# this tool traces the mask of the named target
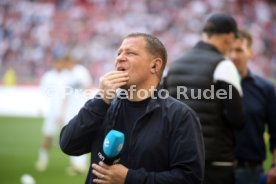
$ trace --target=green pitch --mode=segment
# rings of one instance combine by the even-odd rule
[[[266,174],[271,167],[272,161],[272,155],[269,149],[268,143],[269,141],[269,137],[268,133],[265,133],[264,136],[265,142],[267,143],[266,146],[266,151],[267,149],[266,154],[266,160],[263,165],[265,172]]]
[[[20,177],[24,174],[29,174],[33,176],[36,181],[36,184],[49,184],[53,183],[64,184],[80,184],[85,182],[86,175],[69,176],[65,171],[69,164],[69,159],[67,155],[63,154],[59,148],[58,143],[58,137],[56,138],[56,142],[50,152],[50,161],[48,169],[44,172],[40,172],[36,171],[34,165],[36,161],[39,147],[42,140],[41,128],[42,124],[42,118],[26,118],[4,117],[0,117],[0,184],[20,184]]]

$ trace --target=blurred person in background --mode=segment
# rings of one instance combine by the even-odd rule
[[[202,41],[199,41],[192,49],[177,60],[172,63],[164,80],[164,87],[168,89],[171,95],[190,106],[199,116],[203,132],[205,147],[205,169],[204,184],[234,184],[234,129],[241,128],[244,124],[244,118],[242,106],[242,93],[238,71],[232,62],[225,57],[231,45],[237,36],[237,25],[235,20],[232,16],[227,14],[218,13],[209,16],[203,28]],[[216,95],[208,99],[204,98],[202,94],[197,94],[193,91],[200,89],[202,91],[208,90],[213,86],[215,91],[222,90],[227,94],[226,98],[220,98]],[[178,87],[186,87],[186,96],[179,94]],[[197,98],[192,97],[197,96]]]
[[[237,161],[237,167],[235,171],[236,184],[258,184],[261,176],[263,173],[263,169],[262,165],[266,155],[266,149],[264,137],[266,125],[268,128],[268,132],[270,136],[270,149],[273,155],[272,159],[271,168],[267,175],[267,184],[276,184],[276,112],[275,114],[276,106],[276,96],[273,84],[257,75],[247,68],[248,61],[252,58],[253,54],[252,46],[253,42],[251,34],[244,30],[239,30],[239,39],[236,39],[230,50],[229,55],[231,59],[237,67],[242,78],[241,83],[244,95],[243,98],[243,104],[245,112],[246,122],[245,126],[241,129],[235,131],[236,146],[235,150],[235,154]]]
[[[62,59],[64,59],[66,68],[67,69],[66,74],[66,78],[65,101],[64,103],[66,107],[65,108],[65,123],[67,123],[76,115],[88,98],[89,97],[87,91],[91,90],[92,84],[92,79],[88,70],[82,65],[77,63],[73,58],[69,56],[66,56]],[[67,169],[68,174],[73,175],[79,174],[86,173],[88,164],[87,159],[87,155],[84,155],[80,156],[71,156],[70,159],[70,165]]]
[[[92,166],[89,170],[86,182],[88,184],[94,183],[119,184],[151,184],[155,183],[164,184],[201,184],[203,179],[204,159],[204,150],[203,141],[200,124],[196,115],[188,106],[168,96],[164,98],[159,97],[159,83],[163,72],[167,62],[167,53],[165,48],[159,39],[151,35],[140,33],[134,33],[127,36],[123,41],[117,52],[117,56],[115,62],[116,71],[112,71],[102,76],[99,85],[100,90],[96,97],[88,101],[75,117],[62,129],[60,136],[60,147],[66,153],[72,155],[80,155],[86,153],[91,153],[91,162]],[[119,163],[112,165],[104,164],[99,156],[105,135],[111,128],[125,133],[125,143],[122,150]],[[120,88],[126,92],[123,94],[115,92]],[[139,91],[143,91],[143,95],[139,95]]]
[[[46,100],[47,107],[42,129],[43,137],[42,145],[39,150],[38,160],[35,165],[38,171],[44,171],[47,169],[49,160],[49,151],[52,145],[54,137],[59,130],[61,129],[64,124],[64,108],[65,110],[64,102],[65,82],[64,78],[65,62],[63,59],[58,59],[53,62],[53,69],[49,70],[42,76],[40,85],[42,93]]]

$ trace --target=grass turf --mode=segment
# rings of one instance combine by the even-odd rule
[[[77,184],[84,183],[86,175],[69,176],[64,170],[69,166],[69,160],[68,156],[62,153],[58,145],[58,137],[56,142],[52,148],[50,152],[50,161],[48,169],[44,172],[37,172],[34,166],[38,155],[38,151],[42,138],[41,130],[42,122],[42,118],[27,118],[5,117],[0,117],[0,184],[16,184],[20,183],[20,177],[24,174],[29,174],[33,176],[37,184],[41,184],[58,183],[62,184],[64,183]]]

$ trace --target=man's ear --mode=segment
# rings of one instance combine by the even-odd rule
[[[162,64],[162,59],[160,58],[156,58],[152,61],[151,66],[151,73],[158,73],[161,69],[163,62]]]

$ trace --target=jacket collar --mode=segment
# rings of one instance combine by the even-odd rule
[[[121,107],[122,99],[121,99],[118,97],[116,97],[112,102],[112,109],[111,107],[110,111],[108,118],[109,116],[109,120],[113,123],[111,123],[109,128],[113,127],[115,124],[117,120],[119,112],[119,110]],[[159,96],[158,98],[158,93],[162,87],[160,84],[157,88],[158,89],[154,91],[154,98],[150,97],[151,98],[146,108],[146,110],[145,114],[147,114],[160,107],[160,103],[161,103]]]
[[[255,76],[253,72],[249,69],[248,68],[248,72],[247,76],[246,76],[242,79],[249,79],[254,81],[255,80]]]
[[[159,85],[154,92],[153,97],[148,97],[151,98],[148,103],[146,108],[146,112],[144,113],[148,113],[157,108],[160,106],[160,97],[159,99],[158,94],[161,88],[162,88],[161,85]],[[120,108],[120,104],[122,103],[122,99],[121,99],[118,97],[117,96],[114,100],[114,111],[117,116],[116,109],[116,108]]]

